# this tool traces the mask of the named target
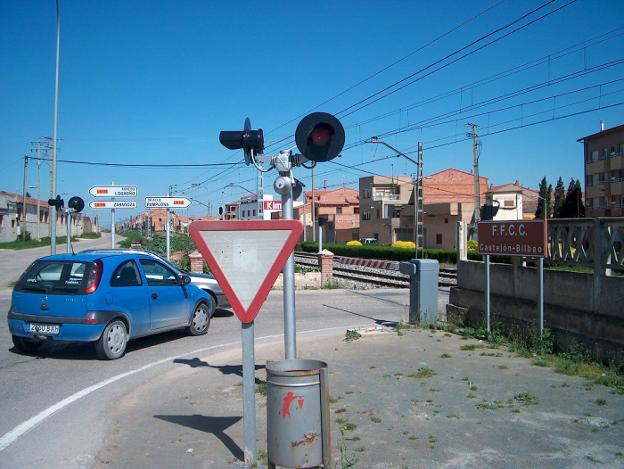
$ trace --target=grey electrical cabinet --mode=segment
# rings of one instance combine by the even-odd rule
[[[401,262],[399,267],[401,272],[410,276],[410,297],[409,320],[410,324],[435,324],[438,312],[438,287],[439,265],[438,260],[424,259],[412,259],[411,261]]]

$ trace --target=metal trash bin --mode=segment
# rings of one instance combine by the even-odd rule
[[[329,413],[328,370],[326,362],[307,359],[291,359],[267,363],[267,442],[268,464],[270,468],[275,466],[299,468],[316,467],[329,467],[331,455],[330,420]]]

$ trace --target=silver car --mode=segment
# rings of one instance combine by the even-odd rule
[[[207,274],[195,272],[191,272],[180,268],[158,255],[150,251],[142,249],[127,249],[119,248],[117,249],[93,249],[80,251],[84,253],[98,253],[115,252],[138,253],[153,257],[171,267],[174,271],[188,275],[191,279],[191,283],[205,291],[213,297],[216,308],[226,309],[231,307],[223,291],[216,280],[211,274]]]

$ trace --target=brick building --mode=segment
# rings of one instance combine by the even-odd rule
[[[577,139],[584,144],[585,200],[586,217],[624,216],[624,124],[606,130],[601,122],[600,132]]]

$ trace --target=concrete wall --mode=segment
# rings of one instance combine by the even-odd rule
[[[593,274],[550,270],[544,269],[544,325],[553,332],[559,346],[563,348],[571,343],[580,342],[586,345],[596,357],[606,362],[614,361],[624,366],[624,278],[600,276],[595,279]],[[497,264],[491,264],[491,309],[493,325],[504,329],[537,327],[537,312],[538,276],[535,268]],[[458,265],[458,286],[451,289],[447,313],[450,319],[466,320],[472,323],[484,322],[484,263],[475,261],[460,261]]]

